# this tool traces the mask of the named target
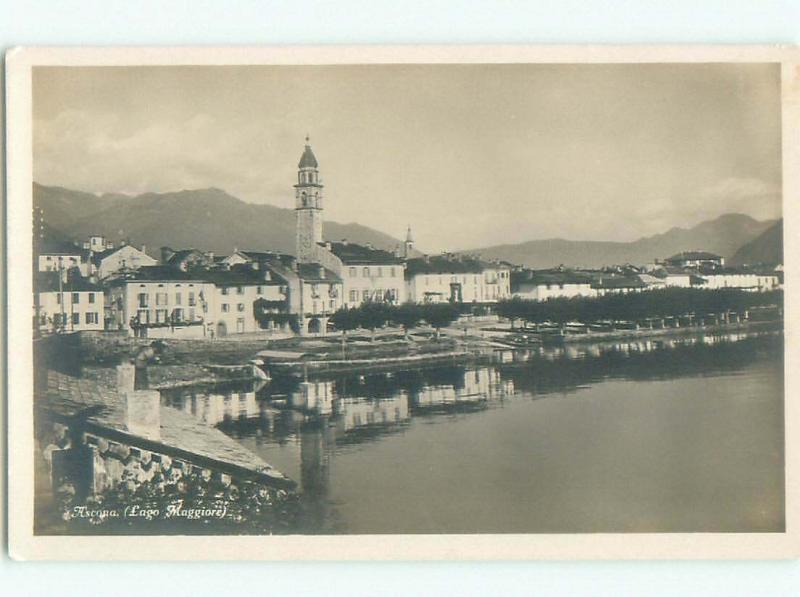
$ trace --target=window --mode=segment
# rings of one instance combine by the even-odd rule
[[[224,295],[228,295],[229,293],[229,288],[227,287],[222,287],[221,290],[221,294]]]
[[[349,270],[349,276],[352,277],[357,277],[357,268],[355,267],[350,267]]]
[[[177,305],[181,305],[182,303],[182,295],[180,292],[176,292],[175,295],[175,304]]]
[[[57,304],[59,304],[59,306],[62,302],[62,297],[61,293],[56,294]]]
[[[225,313],[229,312],[230,308],[229,304],[222,304],[222,312]]]
[[[99,321],[99,316],[97,312],[86,312],[85,315],[85,323],[88,324],[97,324]]]
[[[335,308],[335,300],[333,299],[332,298],[329,302],[329,306],[330,310],[334,310]]]
[[[370,294],[369,290],[363,290],[362,295],[362,299],[363,301],[367,301],[369,300]]]
[[[244,318],[238,318],[236,323],[237,327],[237,333],[244,333],[245,329],[245,323]]]
[[[195,296],[195,292],[193,291],[189,291],[188,298],[188,305],[191,306],[195,306],[196,304]]]
[[[349,302],[356,302],[358,299],[358,291],[356,290],[350,290],[349,295]]]
[[[382,277],[383,275],[383,269],[382,267],[378,267],[377,270],[377,275],[378,277]]]
[[[263,287],[258,285],[256,291],[257,295],[263,295]]]
[[[166,323],[167,321],[167,310],[165,309],[159,309],[157,310],[156,311],[156,323]]]
[[[168,294],[165,292],[157,292],[156,295],[156,305],[167,305],[168,303]]]
[[[91,303],[95,303],[95,293],[89,293],[88,296],[88,302]]]
[[[182,308],[175,308],[173,311],[172,316],[172,320],[177,322],[181,322],[184,321],[184,313]]]
[[[80,313],[73,313],[71,319],[73,325],[79,325],[80,323]]]
[[[80,301],[80,294],[76,292],[73,292],[72,295],[72,303],[74,304],[78,304]]]
[[[369,267],[364,267],[363,270],[363,276],[365,277],[369,277],[370,274]]]
[[[238,286],[236,290],[237,290],[237,294],[240,295],[244,294],[244,289],[242,286]]]
[[[237,306],[237,311],[240,312],[244,312],[245,310],[245,304],[243,303],[238,303]]]

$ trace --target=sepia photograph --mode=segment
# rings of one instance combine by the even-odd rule
[[[25,445],[33,537],[675,534],[785,534],[787,530],[787,458],[784,368],[784,219],[786,66],[779,61],[430,61],[342,63],[77,64],[34,64],[29,68],[30,178],[16,183],[28,194],[28,263],[16,265],[29,286],[30,306],[10,305],[30,329],[32,429]]]

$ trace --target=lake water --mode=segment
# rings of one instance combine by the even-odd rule
[[[467,367],[451,366],[399,373],[312,379],[307,382],[276,380],[264,387],[188,391],[166,398],[172,406],[191,412],[206,423],[217,426],[300,484],[302,513],[295,533],[397,533],[725,532],[780,531],[784,528],[783,338],[779,334],[732,335],[498,353],[491,365]]]

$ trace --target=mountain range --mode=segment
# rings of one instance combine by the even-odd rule
[[[93,234],[101,234],[116,242],[125,238],[137,245],[146,245],[148,253],[158,258],[160,246],[183,248],[193,247],[223,254],[232,252],[235,248],[293,253],[295,248],[295,210],[268,205],[247,203],[219,189],[213,188],[163,193],[147,193],[135,196],[113,193],[99,195],[53,186],[33,184],[33,205],[43,209],[45,222],[52,228],[75,239],[83,239]],[[362,244],[370,243],[377,248],[393,249],[402,242],[380,231],[355,223],[343,224],[325,221],[325,237],[336,240],[343,239]]]
[[[591,241],[579,241],[560,239],[547,239],[475,249],[467,252],[480,254],[485,258],[495,258],[533,268],[545,268],[559,266],[595,268],[611,264],[632,264],[641,265],[671,256],[682,251],[695,250],[710,251],[729,259],[741,248],[775,225],[775,221],[759,221],[743,214],[725,214],[715,219],[706,221],[690,228],[675,227],[661,234],[641,238],[631,242]]]
[[[783,219],[780,219],[761,234],[754,239],[739,248],[729,261],[732,265],[751,264],[757,263],[774,265],[775,264],[783,263]]]
[[[247,203],[217,188],[135,195],[109,193],[100,195],[33,183],[33,205],[42,208],[47,226],[73,239],[83,239],[93,234],[102,234],[116,242],[124,238],[137,245],[146,245],[150,254],[158,258],[161,245],[179,248],[193,247],[220,253],[230,253],[236,248],[294,253],[295,244],[295,215],[293,209]],[[744,251],[737,259],[777,262],[776,256],[781,254],[782,221],[759,221],[742,214],[727,214],[689,228],[673,228],[664,233],[629,242],[583,241],[548,239],[474,249],[461,252],[479,254],[488,259],[495,258],[534,268],[545,268],[560,265],[575,267],[598,267],[611,264],[643,264],[687,250],[699,249],[714,252],[730,260],[740,251]],[[325,237],[332,240],[347,239],[353,242],[391,250],[402,243],[387,234],[356,223],[343,224],[325,221]]]

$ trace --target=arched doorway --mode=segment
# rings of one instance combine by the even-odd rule
[[[321,329],[321,323],[319,318],[312,318],[308,324],[308,334],[316,334],[320,333]]]
[[[227,327],[225,322],[218,322],[217,327],[217,337],[225,337],[227,334]]]

